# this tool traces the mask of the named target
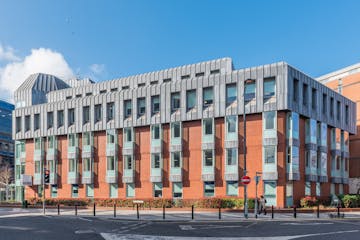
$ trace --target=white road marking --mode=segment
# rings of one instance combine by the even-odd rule
[[[315,223],[299,223],[294,222],[290,223],[283,223],[279,225],[291,225],[300,226],[304,226],[319,225],[330,225],[335,223],[331,222],[327,222],[319,223],[321,222]]]
[[[215,240],[288,240],[306,237],[329,235],[349,233],[355,233],[360,231],[360,230],[350,230],[348,231],[341,231],[321,233],[307,234],[302,235],[286,236],[282,236],[260,237],[235,237],[231,238],[222,237],[224,238],[214,237],[195,237],[173,236],[161,236],[147,235],[125,234],[102,233],[99,234],[106,240],[144,240],[142,239],[151,240],[184,240],[182,239],[191,240],[203,240],[208,239]]]
[[[83,234],[94,233],[94,231],[89,229],[87,230],[79,230],[75,231],[75,234]]]
[[[25,231],[32,230],[32,228],[25,227],[11,226],[0,226],[0,229],[15,230]]]
[[[179,225],[180,229],[186,231],[190,230],[205,229],[212,229],[229,228],[236,228],[243,227],[245,226],[237,225],[205,225]]]
[[[87,221],[92,222],[93,220],[81,217],[78,218],[85,221]]]

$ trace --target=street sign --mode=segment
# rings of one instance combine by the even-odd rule
[[[251,180],[249,176],[244,176],[241,178],[241,182],[246,185],[250,183]]]

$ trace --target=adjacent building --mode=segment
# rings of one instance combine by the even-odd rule
[[[301,197],[309,195],[327,198],[332,194],[348,193],[349,155],[349,134],[356,134],[356,106],[354,102],[283,62],[243,69],[234,69],[231,58],[224,58],[104,82],[70,85],[58,78],[47,74],[33,74],[15,92],[16,108],[13,113],[13,137],[16,141],[16,186],[18,200],[42,196],[42,181],[44,168],[50,170],[50,184],[46,186],[46,198],[134,198],[138,199],[159,198],[173,198],[194,199],[216,197],[243,197],[243,186],[239,180],[244,173],[244,110],[246,114],[246,157],[247,175],[253,178],[256,172],[263,172],[258,187],[259,193],[265,195],[268,204],[281,207],[297,204]],[[255,180],[248,185],[248,197],[255,197]]]
[[[350,180],[349,188],[350,186],[349,192],[354,194],[360,191],[360,125],[360,93],[359,95],[360,87],[360,63],[355,64],[319,77],[317,80],[331,89],[343,95],[348,98],[357,103],[357,114],[356,118],[357,134],[350,136],[350,161],[349,182]]]

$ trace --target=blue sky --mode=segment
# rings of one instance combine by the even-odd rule
[[[43,48],[61,55],[73,74],[83,77],[90,76],[97,80],[104,80],[212,59],[224,57],[232,57],[236,69],[280,61],[285,61],[310,75],[315,77],[360,61],[360,1],[307,0],[297,1],[286,0],[258,1],[193,0],[103,1],[80,0],[64,1],[30,1],[2,0],[0,7],[0,46],[4,55],[9,56],[1,58],[0,47],[0,74],[6,72],[8,76],[13,75],[5,66],[14,62],[21,63],[32,54],[31,50]],[[0,88],[7,84],[3,75]],[[48,61],[43,58],[36,63]],[[24,74],[32,70],[27,69]]]

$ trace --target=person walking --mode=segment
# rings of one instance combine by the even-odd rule
[[[265,216],[267,214],[266,209],[266,204],[267,202],[263,195],[261,195],[260,198],[259,203],[260,201],[260,209],[259,213],[260,215],[263,211]]]

